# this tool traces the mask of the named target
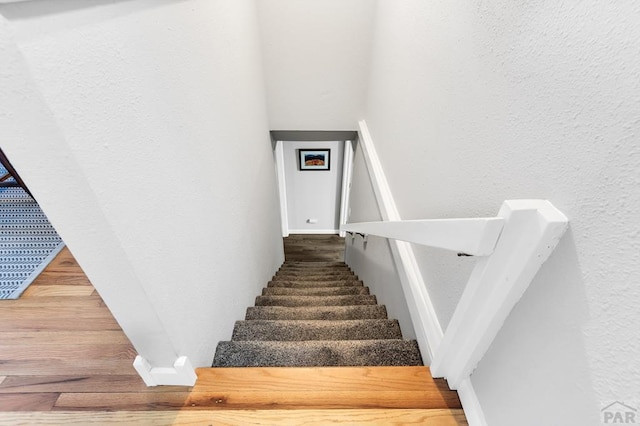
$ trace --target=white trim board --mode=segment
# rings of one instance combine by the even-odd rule
[[[481,406],[472,384],[470,377],[469,377],[460,384],[457,390],[459,398],[463,407],[468,424],[474,426],[488,426]]]
[[[349,205],[351,182],[353,168],[354,148],[351,140],[344,141],[343,170],[341,189],[340,216],[339,214],[339,227],[347,223],[349,218]],[[345,237],[345,232],[340,229],[339,236],[341,237]]]
[[[425,363],[430,364],[443,338],[443,331],[425,285],[414,253],[410,243],[389,239],[389,243],[403,289],[418,343]],[[401,217],[398,211],[372,139],[367,127],[366,123],[363,119],[359,124],[359,140],[372,186],[382,219],[386,221],[400,221]],[[459,395],[468,423],[473,426],[486,426],[486,421],[469,377],[459,386]]]
[[[421,353],[426,363],[430,363],[443,337],[443,331],[426,288],[411,245],[405,242],[390,239],[389,243],[403,289]],[[401,217],[398,211],[372,139],[367,127],[366,123],[363,119],[359,124],[359,141],[381,216],[384,221],[400,221]]]
[[[281,229],[283,238],[289,236],[288,221],[287,201],[286,182],[284,163],[284,148],[283,141],[277,139],[274,150],[274,156],[280,205]]]
[[[339,230],[337,229],[290,229],[289,231],[289,235],[294,234],[339,234]]]

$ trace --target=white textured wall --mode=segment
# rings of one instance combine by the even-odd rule
[[[142,355],[161,366],[173,361],[159,342],[172,347],[176,355],[187,355],[197,367],[210,364],[217,341],[230,338],[234,319],[241,319],[246,308],[282,260],[275,179],[265,105],[256,9],[253,1],[62,1],[32,2],[1,6],[2,42],[13,50],[12,56],[3,55],[2,92],[9,91],[17,96],[0,98],[2,125],[13,133],[1,142],[59,232]],[[155,314],[159,319],[158,339],[154,339],[145,323]],[[15,105],[28,95],[34,101],[13,117]],[[136,306],[136,295],[146,296],[147,301]],[[70,166],[61,172],[60,163]]]
[[[260,27],[267,89],[270,127],[277,130],[355,130],[363,112],[370,47],[373,16],[375,2],[368,0],[269,0],[258,2]]]
[[[398,319],[404,339],[415,339],[415,334],[409,313],[405,297],[392,255],[388,240],[369,235],[366,246],[361,236],[356,236],[352,239],[351,235],[347,234],[345,240],[345,261],[377,298],[379,304],[385,304],[389,318]],[[357,145],[354,158],[350,203],[351,211],[348,222],[357,222],[380,221],[381,218],[360,145]]]
[[[298,233],[336,233],[339,228],[339,218],[343,160],[344,152],[344,141],[336,141],[306,142],[293,141],[283,141],[288,222],[289,232],[293,234]],[[330,169],[326,171],[299,171],[298,149],[324,149],[330,149]],[[308,223],[307,219],[316,219],[317,223]]]
[[[617,399],[640,409],[640,313],[640,268],[637,257],[640,250],[640,145],[637,140],[640,133],[640,4],[634,0],[526,3],[503,0],[491,2],[436,2],[379,0],[375,32],[366,119],[402,218],[465,217],[495,215],[503,199],[544,197],[570,217],[570,229],[513,312],[472,379],[489,425],[600,424],[600,409]],[[443,286],[458,294],[466,278],[456,267],[457,260],[421,256],[421,267],[444,326],[456,300],[447,298]]]

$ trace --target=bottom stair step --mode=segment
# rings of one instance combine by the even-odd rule
[[[197,368],[198,381],[190,393],[190,402],[200,408],[211,406],[218,408],[249,409],[267,408],[272,409],[298,409],[311,408],[320,409],[361,408],[372,409],[379,408],[461,409],[461,404],[456,391],[450,390],[445,380],[432,378],[428,367],[406,366],[402,367],[293,367]]]
[[[303,341],[293,342],[271,341],[223,341],[218,344],[213,363],[213,367],[238,367],[261,366],[269,367],[318,366],[419,366],[423,363],[415,340],[351,340],[349,341]]]

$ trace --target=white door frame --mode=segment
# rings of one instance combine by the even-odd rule
[[[342,179],[339,224],[339,228],[348,221],[350,213],[349,203],[350,197],[351,181],[353,165],[354,150],[352,141],[346,140],[344,143],[343,168]],[[343,231],[339,231],[339,237],[345,237],[346,233]]]
[[[278,191],[280,203],[281,219],[281,229],[283,238],[289,236],[287,204],[286,182],[285,178],[284,157],[283,141],[277,139],[274,150],[274,154],[276,173],[278,185]]]
[[[289,236],[287,200],[284,154],[284,144],[282,140],[276,140],[274,150],[274,156],[281,215],[281,229],[283,237]],[[354,153],[353,142],[350,140],[345,140],[344,145],[343,168],[341,188],[341,195],[339,221],[339,225],[347,223],[349,216],[349,201]],[[338,232],[341,237],[345,236],[345,232]]]

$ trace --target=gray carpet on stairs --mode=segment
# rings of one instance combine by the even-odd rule
[[[356,280],[320,280],[312,281],[289,279],[281,279],[279,280],[273,280],[268,283],[268,287],[277,287],[300,288],[336,287],[342,287],[361,286],[363,285],[362,281]]]
[[[377,319],[362,319],[358,320],[309,320],[305,321],[293,320],[259,320],[237,321],[234,328],[232,339],[238,341],[254,340],[277,341],[337,340],[364,340],[387,339],[402,339],[399,325],[397,320]]]
[[[316,320],[320,319],[325,320],[342,320],[365,319],[387,319],[387,312],[384,305],[357,305],[355,306],[328,306],[306,307],[292,307],[270,306],[248,307],[245,320]]]
[[[334,287],[300,288],[293,288],[271,287],[264,288],[262,292],[262,296],[276,296],[280,295],[299,296],[329,296],[352,295],[369,295],[370,293],[368,287],[360,286],[351,286],[349,287]]]
[[[356,295],[334,296],[306,296],[291,295],[287,296],[257,296],[255,305],[258,306],[334,306],[357,305],[374,305],[377,303],[375,295]]]
[[[389,320],[384,306],[378,305],[376,299],[343,262],[316,262],[286,261],[256,300],[255,306],[247,309],[245,320],[236,322],[231,341],[219,342],[213,361],[213,367],[276,366],[386,366],[423,365],[415,340],[403,340],[397,320]]]

